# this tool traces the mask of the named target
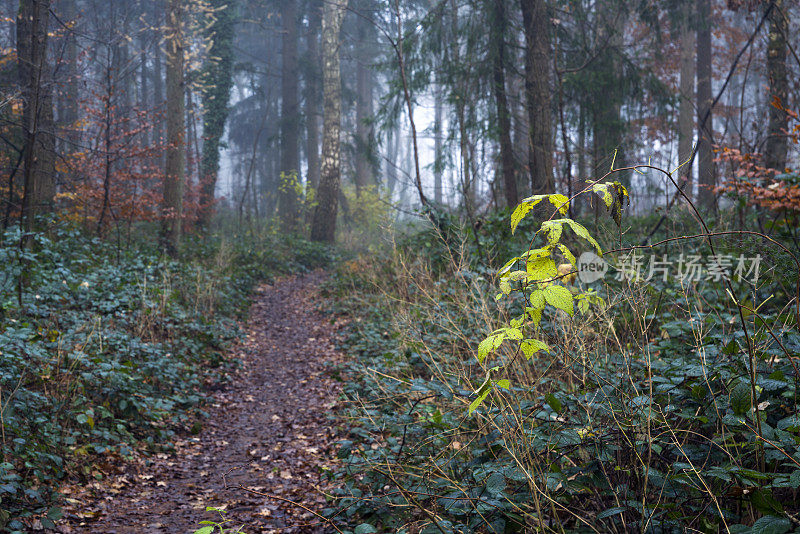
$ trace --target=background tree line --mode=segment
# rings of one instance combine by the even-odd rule
[[[25,0],[3,2],[0,129],[4,227],[20,220],[28,232],[37,229],[37,217],[55,212],[104,233],[129,232],[142,221],[160,222],[163,246],[175,251],[183,231],[209,227],[216,212],[232,213],[240,225],[277,216],[286,232],[309,232],[315,239],[333,241],[337,217],[348,225],[365,215],[357,210],[366,196],[403,213],[422,204],[446,205],[472,218],[492,208],[514,205],[528,193],[574,192],[610,169],[647,161],[679,170],[684,190],[711,211],[720,201],[719,186],[738,196],[744,191],[757,196],[778,176],[784,185],[798,156],[789,150],[797,103],[797,5],[783,0],[770,1],[488,0],[280,0]],[[644,212],[671,204],[673,194],[661,176],[632,174],[624,178],[639,198],[636,207]]]

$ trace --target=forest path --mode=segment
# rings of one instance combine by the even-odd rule
[[[125,464],[123,474],[77,489],[71,497],[67,523],[61,526],[62,532],[101,533],[191,533],[200,527],[200,520],[218,520],[218,514],[204,511],[206,506],[226,507],[227,528],[245,525],[244,533],[315,533],[333,530],[312,513],[281,499],[295,502],[317,513],[324,507],[322,466],[329,465],[335,455],[335,429],[327,417],[338,400],[338,386],[327,374],[325,363],[337,359],[333,341],[335,326],[315,312],[316,288],[325,276],[317,272],[305,276],[282,279],[258,289],[248,322],[246,339],[233,349],[243,364],[225,390],[215,393],[206,408],[209,413],[198,436],[177,439],[174,453],[157,455],[144,461]],[[247,492],[243,487],[272,497]]]

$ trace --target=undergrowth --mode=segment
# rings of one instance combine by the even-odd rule
[[[713,239],[716,255],[763,255],[759,281],[714,279],[686,280],[669,273],[646,281],[620,275],[633,247],[645,240],[636,220],[622,220],[620,226],[587,220],[613,267],[604,279],[591,283],[557,281],[574,296],[593,288],[604,302],[569,313],[548,306],[536,331],[548,348],[527,356],[514,338],[481,355],[478,348],[490,333],[530,308],[529,291],[502,290],[510,295],[496,303],[498,269],[511,257],[548,243],[532,221],[522,222],[515,238],[498,224],[508,225],[508,212],[485,222],[482,232],[463,228],[447,216],[402,238],[382,254],[342,263],[330,290],[332,310],[353,317],[341,347],[353,357],[345,386],[351,435],[340,445],[339,494],[327,513],[362,532],[719,532],[786,533],[799,525],[800,425],[797,414],[798,375],[796,367],[800,341],[795,313],[797,273],[791,253],[753,234],[724,234]],[[674,258],[710,255],[705,237],[675,240],[641,252]],[[650,241],[697,233],[689,216],[671,222]],[[503,373],[486,399],[471,415],[490,373]],[[578,254],[584,241],[566,237],[566,244]],[[722,216],[714,230],[728,231]]]
[[[252,286],[280,272],[301,272],[324,263],[331,255],[325,248],[296,239],[283,240],[267,235],[246,235],[229,238],[191,237],[181,260],[167,259],[146,242],[119,249],[114,243],[88,236],[77,230],[54,228],[47,234],[36,235],[32,248],[21,250],[19,229],[11,229],[2,235],[0,254],[0,411],[3,460],[0,464],[0,529],[19,531],[51,527],[60,516],[58,485],[68,477],[78,481],[104,477],[99,464],[130,456],[135,451],[152,451],[167,445],[174,433],[198,430],[205,395],[222,381],[235,363],[225,356],[225,348],[240,335],[236,320],[246,311]]]

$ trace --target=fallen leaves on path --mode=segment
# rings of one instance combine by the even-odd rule
[[[340,390],[326,372],[326,364],[338,360],[333,341],[335,326],[315,312],[314,291],[324,275],[317,272],[306,276],[288,278],[258,289],[248,322],[246,340],[236,348],[233,355],[242,361],[242,367],[228,389],[210,394],[207,418],[198,437],[185,436],[174,443],[174,452],[123,464],[119,474],[89,484],[65,488],[69,504],[64,522],[58,527],[62,532],[121,533],[192,533],[201,520],[218,520],[218,515],[204,510],[208,505],[226,510],[227,527],[244,525],[244,533],[305,533],[328,532],[333,529],[314,515],[325,507],[326,471],[335,460],[336,429],[330,418]]]

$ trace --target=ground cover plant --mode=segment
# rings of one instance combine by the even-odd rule
[[[58,486],[66,477],[79,480],[101,479],[105,474],[102,466],[133,454],[166,448],[177,433],[196,432],[202,427],[203,401],[209,390],[217,387],[235,363],[223,352],[239,334],[237,319],[246,310],[253,284],[282,272],[300,272],[317,266],[327,258],[324,248],[294,240],[289,243],[267,236],[241,236],[232,241],[207,238],[196,242],[192,253],[172,260],[163,256],[156,247],[143,243],[124,248],[76,230],[57,226],[47,233],[37,234],[29,249],[19,249],[20,231],[14,227],[3,234],[1,279],[2,294],[0,382],[3,460],[0,469],[0,527],[14,532],[50,526],[60,517]]]
[[[625,195],[620,186],[599,184],[594,188],[610,207],[617,223],[581,225],[565,218],[567,198],[560,195],[533,197],[502,219],[525,238],[501,231],[498,244],[487,231],[480,252],[473,232],[434,225],[397,243],[382,262],[363,258],[340,267],[338,290],[350,295],[350,306],[339,300],[337,305],[357,317],[342,346],[355,355],[347,388],[352,428],[339,453],[345,463],[338,473],[343,487],[329,513],[364,531],[435,532],[679,532],[789,532],[798,526],[797,490],[800,485],[800,427],[797,416],[797,272],[794,250],[754,232],[731,233],[721,215],[710,242],[696,220],[676,221],[641,249],[640,221],[619,218]],[[588,284],[574,278],[575,255],[603,251],[611,267],[606,277]],[[533,224],[527,212],[540,202],[552,206]],[[686,267],[690,257],[704,266],[701,274]],[[633,253],[652,252],[650,261],[633,261]],[[750,258],[760,258],[760,272],[755,275]],[[663,269],[648,273],[652,263]]]

